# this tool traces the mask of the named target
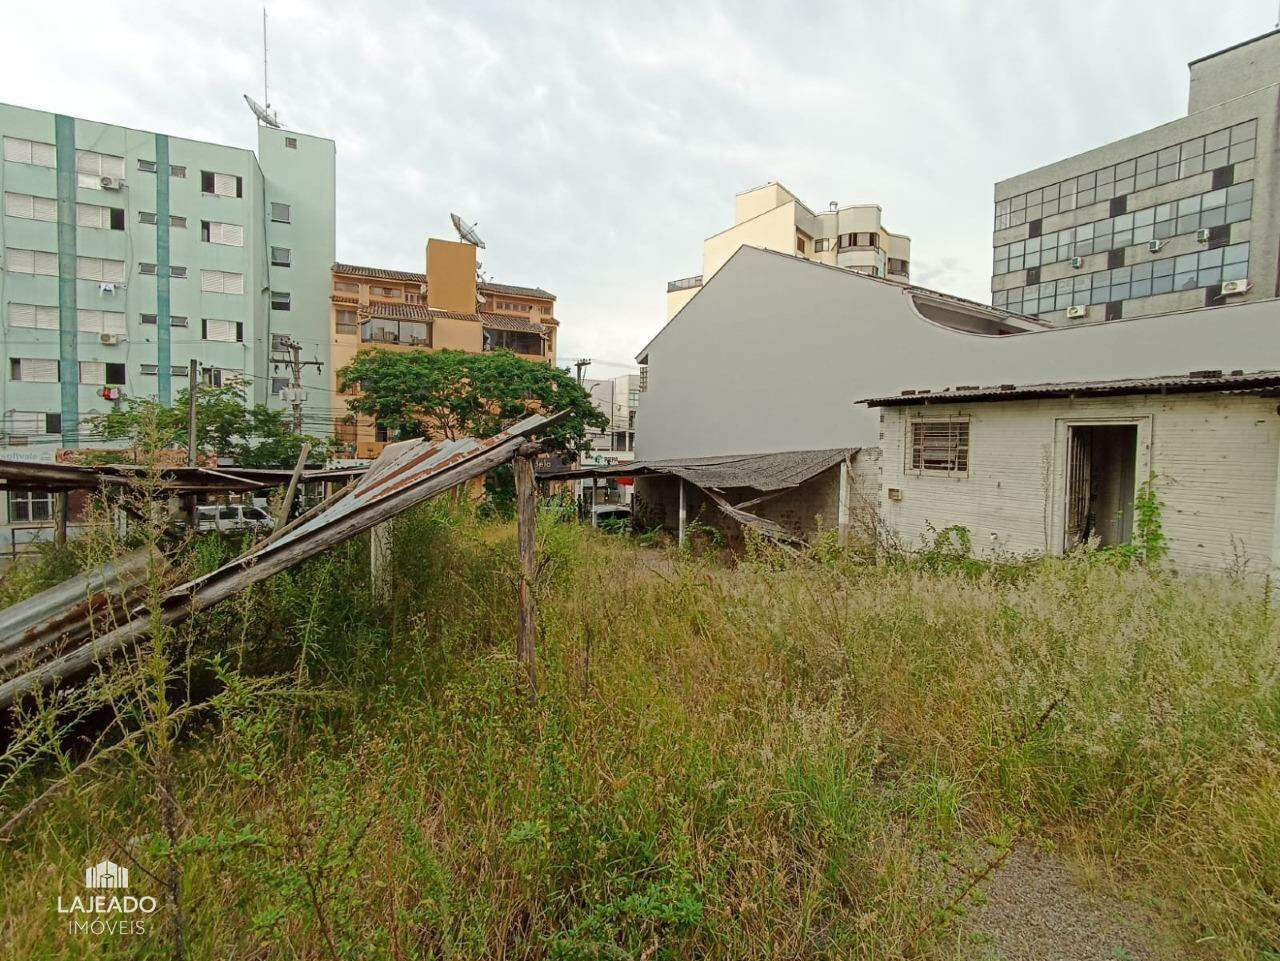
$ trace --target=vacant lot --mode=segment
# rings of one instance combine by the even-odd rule
[[[398,526],[393,579],[371,592],[365,544],[319,559],[204,617],[191,627],[192,667],[159,707],[139,694],[137,718],[180,707],[179,689],[216,703],[187,715],[175,775],[154,762],[165,753],[131,745],[77,775],[1,849],[0,956],[16,958],[173,956],[174,920],[163,893],[171,866],[180,867],[183,945],[189,958],[1017,958],[1260,957],[1280,943],[1280,707],[1276,624],[1257,585],[1175,579],[1097,558],[987,569],[946,554],[873,564],[826,549],[797,560],[760,552],[734,565],[634,545],[571,525],[543,525],[541,695],[531,700],[514,660],[514,528],[429,508]],[[161,899],[145,933],[107,937],[71,932],[55,904],[83,892],[83,867],[108,856],[132,869],[131,892]],[[9,752],[11,776],[0,799],[12,813],[85,757],[85,724],[60,738],[48,724]],[[129,731],[129,686],[117,682],[118,734]],[[166,783],[180,817],[166,825]]]

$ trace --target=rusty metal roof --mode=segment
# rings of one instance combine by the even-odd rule
[[[44,490],[51,491],[79,490],[113,486],[133,486],[146,479],[149,468],[134,464],[106,464],[93,466],[7,460],[0,457],[0,489]],[[292,470],[230,467],[166,467],[159,470],[159,488],[172,493],[241,493],[288,484]],[[306,470],[301,478],[305,481],[340,478],[361,472],[362,468]]]
[[[1010,384],[984,387],[964,386],[939,389],[918,389],[906,390],[898,394],[864,399],[856,402],[873,407],[901,406],[1059,397],[1214,392],[1264,393],[1274,388],[1280,388],[1280,371],[1261,371],[1248,373],[1238,369],[1225,373],[1220,370],[1197,371],[1184,375],[1104,380],[1044,383],[1020,385]]]
[[[511,459],[530,436],[556,424],[568,414],[566,410],[548,416],[534,415],[483,441],[471,438],[437,441],[422,439],[389,444],[348,492],[318,509],[317,513],[280,530],[229,563],[208,574],[173,588],[162,598],[162,620],[175,623],[392,518],[426,500],[482,474]],[[99,660],[143,637],[150,629],[150,612],[138,605],[121,618],[121,626],[0,685],[0,708],[9,704],[24,692],[77,674]]]
[[[597,467],[582,467],[538,473],[540,479],[576,479],[594,477],[641,476],[660,474],[679,476],[704,489],[750,488],[762,492],[785,490],[799,485],[858,452],[858,448],[837,448],[833,449],[810,450],[629,462]]]
[[[423,273],[340,263],[333,263],[332,272],[353,276],[422,284],[427,283],[427,275]],[[482,281],[477,284],[477,289],[483,292],[550,300],[556,300],[555,295],[541,288]]]

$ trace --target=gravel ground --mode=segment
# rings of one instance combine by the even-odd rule
[[[986,902],[971,906],[966,924],[971,942],[960,951],[960,957],[984,961],[1165,961],[1173,956],[1163,946],[1155,913],[1130,902],[1086,893],[1059,858],[1019,847],[980,887]]]

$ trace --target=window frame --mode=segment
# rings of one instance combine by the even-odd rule
[[[968,414],[928,415],[910,415],[906,420],[906,432],[904,448],[904,472],[916,476],[969,477],[972,467],[972,419]],[[952,466],[945,467],[930,466],[926,451],[928,438],[918,437],[918,430],[946,427],[949,433],[956,433],[955,438],[944,438],[943,442],[954,447],[947,458]],[[935,438],[934,447],[939,444]]]

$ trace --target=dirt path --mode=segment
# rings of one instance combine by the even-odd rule
[[[982,887],[986,902],[972,907],[965,925],[969,937],[958,956],[979,961],[1165,961],[1175,956],[1161,935],[1157,918],[1152,911],[1134,903],[1087,893],[1059,858],[1020,847]]]

